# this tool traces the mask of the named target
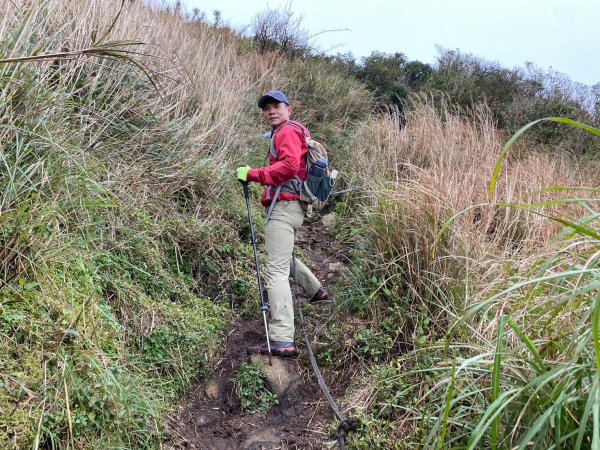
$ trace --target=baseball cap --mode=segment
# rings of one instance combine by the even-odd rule
[[[258,107],[262,109],[270,100],[274,100],[285,103],[285,104],[289,105],[289,101],[283,92],[279,91],[269,91],[262,96],[258,101]]]

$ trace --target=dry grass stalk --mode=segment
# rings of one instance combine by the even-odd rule
[[[63,87],[78,96],[93,95],[96,103],[83,110],[82,127],[88,141],[82,144],[102,154],[111,143],[107,137],[123,126],[123,122],[146,122],[132,133],[126,145],[120,144],[122,150],[121,161],[115,165],[116,178],[125,177],[127,186],[141,178],[154,178],[154,190],[172,192],[186,185],[206,160],[220,161],[223,168],[229,159],[233,143],[244,138],[245,130],[238,125],[247,111],[244,107],[268,84],[268,79],[281,60],[277,56],[238,55],[235,40],[229,31],[212,29],[200,23],[189,23],[176,14],[163,12],[157,4],[103,0],[88,2],[65,2],[54,0],[43,2],[8,2],[4,0],[5,14],[0,25],[0,36],[4,39],[17,23],[26,23],[24,30],[5,58],[49,57],[52,53],[74,54],[112,42],[122,44],[121,50],[134,52],[130,59],[148,68],[157,82],[158,92],[131,65],[113,64],[106,60],[77,59],[59,62],[54,58],[33,67],[22,62],[12,66],[15,70],[34,71],[44,79],[61,74],[57,92]],[[171,146],[152,149],[158,134],[170,134]],[[124,42],[143,42],[143,45],[125,45]],[[75,92],[72,83],[76,79],[79,86]],[[110,104],[98,104],[105,97]]]
[[[473,284],[468,288],[471,293],[464,306],[483,298],[507,277],[504,267],[516,268],[527,261],[555,236],[561,226],[538,215],[518,209],[506,208],[498,204],[537,204],[574,194],[541,191],[545,187],[595,185],[600,182],[597,170],[593,181],[586,177],[590,174],[570,155],[537,151],[524,142],[504,168],[496,198],[491,203],[487,196],[490,181],[498,155],[506,137],[495,129],[490,112],[483,108],[466,117],[444,105],[439,110],[426,102],[409,109],[402,121],[397,111],[369,118],[362,124],[356,137],[356,147],[365,149],[351,163],[353,172],[360,174],[360,182],[366,186],[375,208],[366,212],[373,227],[378,254],[392,266],[400,264],[406,287],[417,297],[430,295],[432,284],[442,291],[463,284],[467,276]],[[570,217],[582,213],[579,205],[537,206],[536,212]],[[455,216],[445,234],[440,235],[447,220]],[[479,330],[484,335],[496,333],[493,327]],[[434,259],[433,250],[437,241],[440,251]],[[499,308],[498,317],[504,310]]]

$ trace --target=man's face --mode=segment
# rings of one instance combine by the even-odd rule
[[[290,119],[292,111],[291,107],[283,102],[278,102],[275,101],[267,103],[263,108],[262,111],[262,116],[266,123],[271,126],[275,127],[279,125],[285,121]]]

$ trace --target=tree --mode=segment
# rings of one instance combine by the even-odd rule
[[[367,85],[368,89],[374,92],[378,100],[387,103],[395,104],[401,106],[402,101],[406,98],[408,92],[404,83],[404,67],[407,62],[406,56],[402,53],[397,52],[392,55],[376,51],[373,51],[370,56],[362,58],[361,64],[356,76]]]
[[[303,16],[296,16],[291,10],[291,2],[286,5],[276,9],[268,9],[257,14],[252,20],[251,27],[252,39],[258,46],[259,53],[265,53],[271,51],[278,51],[293,57],[306,54],[310,49],[310,33],[302,27]]]
[[[407,63],[406,63],[403,69],[404,75],[404,81],[407,86],[411,88],[411,90],[418,91],[427,81],[433,72],[433,68],[429,64],[423,63],[419,61],[412,61]]]
[[[213,13],[213,27],[217,28],[222,26],[222,14],[220,10],[214,10]]]
[[[453,104],[468,110],[476,105],[485,104],[489,106],[500,127],[514,126],[515,122],[513,104],[519,99],[526,98],[532,95],[531,91],[535,89],[535,85],[527,82],[522,75],[516,71],[503,68],[499,63],[488,61],[470,54],[464,54],[457,50],[448,50],[440,49],[437,64],[437,69],[431,76],[425,88],[435,96],[441,94]]]

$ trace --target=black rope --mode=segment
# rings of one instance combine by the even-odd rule
[[[296,275],[296,258],[294,253],[292,253],[292,267],[296,288],[294,291],[294,296],[298,307],[300,323],[303,336],[307,349],[310,362],[321,389],[339,422],[337,433],[338,435],[338,444],[341,450],[346,450],[346,437],[349,432],[357,429],[358,421],[354,418],[350,417],[344,418],[330,392],[330,391],[323,378],[314,355],[306,329],[304,317],[301,305],[297,297],[297,293],[298,287]]]

